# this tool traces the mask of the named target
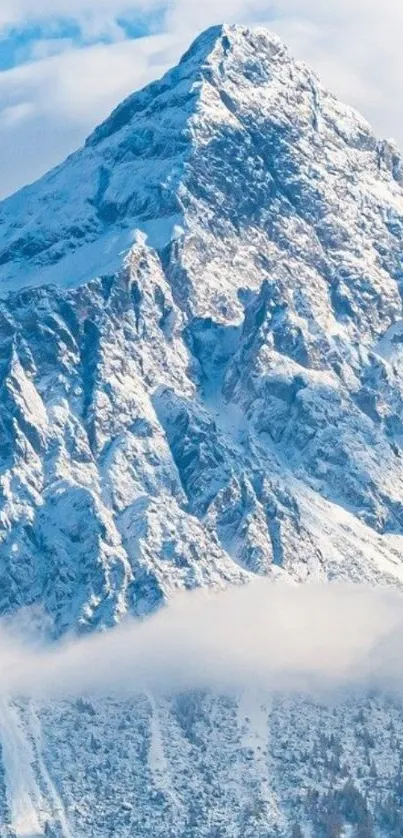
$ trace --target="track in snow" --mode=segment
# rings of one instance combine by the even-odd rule
[[[38,766],[42,781],[48,797],[48,804],[50,805],[52,813],[52,821],[57,823],[60,828],[61,838],[73,838],[68,822],[64,806],[56,787],[53,782],[46,765],[43,756],[42,735],[41,724],[34,707],[30,705],[29,731],[33,740]]]
[[[26,730],[16,705],[2,698],[0,702],[0,730],[7,796],[11,817],[11,826],[18,838],[42,838],[45,834],[44,828],[46,823],[57,825],[62,838],[72,838],[65,811],[62,801],[47,769],[42,752],[42,738],[40,721],[33,707],[29,706],[28,724]]]
[[[42,796],[34,774],[33,765],[34,756],[31,745],[23,730],[17,709],[11,702],[0,699],[0,730],[7,796],[11,815],[11,826],[18,838],[39,838],[44,835],[40,815]]]

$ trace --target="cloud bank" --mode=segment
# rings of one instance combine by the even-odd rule
[[[296,57],[306,60],[341,98],[359,108],[382,136],[394,136],[403,145],[403,116],[397,104],[402,99],[403,55],[400,44],[403,27],[403,7],[394,0],[386,0],[381,4],[372,0],[280,0],[272,3],[265,0],[206,0],[203,4],[189,0],[51,0],[0,0],[0,29],[5,33],[34,24],[42,27],[42,37],[32,44],[22,63],[14,69],[0,72],[0,157],[1,164],[0,195],[5,195],[41,174],[81,144],[87,134],[127,94],[160,75],[175,61],[200,29],[218,22],[260,23],[277,32],[289,45]],[[123,18],[148,23],[150,34],[147,38],[129,39],[122,24]],[[79,47],[68,38],[53,37],[67,19],[79,27],[83,41]]]
[[[155,616],[141,623],[131,622],[103,634],[87,637],[47,649],[30,648],[19,641],[3,626],[0,635],[0,696],[28,696],[49,699],[87,695],[118,696],[147,691],[166,693],[196,689],[207,689],[222,692],[253,688],[261,690],[292,691],[334,697],[341,692],[377,689],[400,693],[403,688],[403,667],[401,660],[403,633],[403,595],[387,591],[332,585],[288,586],[261,580],[254,584],[220,593],[201,592],[181,595]]]

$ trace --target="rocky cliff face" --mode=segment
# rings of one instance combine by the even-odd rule
[[[149,615],[176,590],[242,583],[260,575],[299,581],[334,579],[400,585],[403,580],[403,167],[394,145],[376,139],[365,120],[335,99],[306,67],[292,60],[283,45],[266,31],[220,26],[201,35],[174,71],[120,105],[79,151],[43,179],[0,204],[0,583],[0,611],[4,616],[26,608],[50,636],[112,625],[127,615]],[[33,751],[27,762],[37,770],[37,825],[65,836],[158,835],[156,813],[163,813],[164,835],[210,836],[290,834],[292,819],[317,821],[317,801],[289,803],[289,788],[311,783],[312,796],[352,783],[366,811],[399,786],[398,759],[388,787],[382,758],[394,748],[386,739],[378,757],[379,795],[369,799],[374,757],[352,758],[356,713],[365,713],[360,738],[379,736],[380,719],[390,719],[391,708],[340,708],[346,741],[324,745],[317,728],[317,744],[303,756],[292,736],[287,768],[278,744],[291,718],[302,732],[309,712],[315,720],[331,712],[264,700],[248,713],[235,701],[188,695],[160,708],[148,697],[134,707],[112,706],[89,708],[5,708],[5,726],[19,713]],[[119,773],[143,774],[147,753],[159,783],[150,779],[138,812]],[[76,770],[81,738],[70,732],[84,728],[94,739],[80,775]],[[109,785],[112,771],[119,804],[98,798],[91,783]],[[224,805],[224,788],[231,774],[228,738],[241,773]],[[224,740],[209,751],[211,717]],[[126,723],[129,729],[126,756],[119,751]],[[208,779],[216,760],[222,760],[222,773]],[[43,717],[46,745],[39,741],[39,716]],[[52,798],[53,775],[62,798]],[[4,818],[19,834],[9,808]],[[67,757],[57,737],[68,739]],[[195,786],[185,788],[190,767]],[[267,729],[277,741],[267,748]],[[246,775],[252,788],[241,790]]]

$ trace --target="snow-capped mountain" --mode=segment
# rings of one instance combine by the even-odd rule
[[[291,58],[277,38],[264,31],[225,26],[205,31],[168,75],[126,100],[64,164],[0,204],[0,499],[0,611],[7,616],[25,608],[49,636],[113,625],[127,615],[149,615],[176,590],[236,584],[260,575],[299,581],[337,579],[401,586],[403,579],[403,163],[394,143],[377,140],[365,120],[330,94],[311,71]],[[398,711],[381,700],[336,709],[246,696],[240,701],[192,693],[158,704],[150,695],[125,704],[3,705],[0,718],[10,735],[3,737],[4,789],[0,785],[5,835],[35,833],[68,836],[247,836],[290,835],[294,820],[311,824],[306,834],[330,836],[336,816],[352,830],[358,818],[369,834],[376,809],[379,834],[400,834],[401,820],[386,823],[398,809],[403,733]],[[9,765],[16,750],[20,752],[20,786]]]

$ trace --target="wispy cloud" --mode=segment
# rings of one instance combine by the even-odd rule
[[[181,595],[168,607],[143,623],[130,623],[107,633],[70,642],[55,649],[28,649],[3,628],[0,634],[0,694],[50,697],[75,696],[85,694],[118,695],[149,690],[167,692],[199,688],[233,692],[244,688],[303,692],[332,698],[351,690],[356,694],[369,688],[383,688],[401,693],[403,686],[401,651],[403,636],[403,596],[389,591],[332,585],[291,587],[261,580],[246,587],[215,594],[202,592]]]

